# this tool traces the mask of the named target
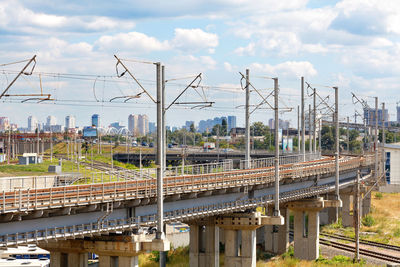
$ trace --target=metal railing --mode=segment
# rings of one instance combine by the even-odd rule
[[[239,168],[242,169],[246,169],[247,164],[248,162],[248,169],[261,168],[270,167],[274,166],[274,157],[271,157],[267,158],[258,159],[244,160],[240,160]],[[291,155],[287,155],[281,156],[279,157],[279,161],[280,165],[287,164],[302,162],[303,162],[303,154],[295,154]],[[321,157],[321,155],[318,151],[318,153],[306,153],[305,156],[305,161],[310,161],[318,159],[322,158]]]

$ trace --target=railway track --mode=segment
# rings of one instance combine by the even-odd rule
[[[400,257],[389,255],[382,252],[378,252],[371,249],[359,248],[360,255],[369,257],[393,263],[400,263]],[[320,238],[319,241],[320,244],[341,250],[353,253],[355,252],[355,247],[352,245],[346,244],[339,242],[323,238]],[[373,247],[377,247],[391,250],[400,251],[400,247],[371,241],[364,240],[360,240],[360,244],[368,245]],[[324,233],[320,233],[320,235],[335,239],[353,242],[355,242],[354,239],[339,235],[332,235]],[[289,231],[289,235],[293,238],[293,231]]]
[[[367,249],[360,248],[359,251],[360,251],[360,255],[370,257],[381,260],[394,263],[400,263],[400,257],[398,257],[371,250]],[[325,245],[331,247],[349,252],[354,253],[355,249],[354,246],[326,239],[320,238],[320,244]]]
[[[360,244],[362,244],[377,247],[391,250],[400,252],[400,246],[391,245],[377,242],[361,239],[359,240]],[[346,241],[355,242],[355,240],[354,238],[350,238],[343,235],[335,234],[330,234],[322,232],[321,231],[320,235],[328,237]]]

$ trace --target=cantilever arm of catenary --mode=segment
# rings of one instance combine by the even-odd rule
[[[118,61],[116,65],[117,76],[120,77],[122,77],[125,73],[125,72],[129,72],[128,73],[134,80],[144,92],[145,93],[147,94],[154,103],[158,103],[157,102],[148,92],[140,83],[133,75],[129,70],[115,54],[114,56],[117,60]],[[119,64],[124,67],[125,71],[120,75],[118,73],[118,66]]]

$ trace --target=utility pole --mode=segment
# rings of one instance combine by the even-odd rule
[[[274,205],[275,203],[274,212],[274,216],[280,216],[279,203],[279,137],[278,139],[279,132],[278,134],[279,128],[279,104],[278,93],[279,89],[278,84],[278,78],[274,78],[274,99],[275,105],[274,103],[275,121],[275,160],[274,158],[275,164],[275,194]]]
[[[161,62],[155,63],[156,67],[157,93],[157,101],[156,99],[157,107],[157,226],[156,239],[160,239],[162,240],[165,238],[163,230],[164,230],[163,213],[164,213],[163,204],[163,174],[164,170],[163,147],[163,118],[163,105],[162,101],[163,97],[162,95],[161,74]],[[164,253],[160,253],[160,266],[166,266],[165,258],[161,255]]]
[[[297,149],[300,154],[301,149],[300,148],[300,107],[298,104],[297,111],[298,118],[297,125],[298,138]]]
[[[321,147],[322,141],[322,118],[319,118],[319,139],[318,137],[319,141],[319,156],[321,156],[322,146]]]
[[[332,87],[335,91],[335,109],[334,113],[335,123],[335,149],[336,147],[335,156],[335,185],[336,199],[340,201],[339,184],[339,148],[339,109],[339,105],[338,101],[339,101],[338,87]],[[336,216],[335,220],[337,223],[339,216],[339,207],[336,207]]]
[[[385,141],[386,143],[385,137],[386,139],[385,130],[385,120],[386,122],[385,115],[385,102],[383,102],[382,105],[382,164],[383,168],[382,169],[384,175],[385,171],[385,164],[386,160],[385,149]]]
[[[305,112],[304,93],[304,77],[301,77],[301,124],[302,132],[301,147],[301,151],[303,155],[303,163],[305,160]]]
[[[377,182],[378,178],[378,141],[378,104],[378,97],[375,97],[375,138],[374,142],[375,156],[375,170],[374,168],[375,174],[375,178]]]
[[[11,150],[10,152],[11,146],[11,126],[9,129],[8,141],[7,152],[7,163],[8,165],[10,164],[10,160]]]
[[[311,117],[311,112],[312,112],[311,108],[311,104],[309,104],[309,112],[308,117],[309,121],[308,125],[309,131],[309,151],[310,155],[312,152],[313,142],[312,135],[311,126],[312,128]]]
[[[317,151],[316,133],[316,125],[317,121],[316,112],[316,90],[314,87],[313,98],[313,124],[312,122],[313,128],[313,151],[315,155]]]
[[[111,158],[111,168],[113,172],[113,149],[112,145],[113,146],[111,141],[110,145],[111,149],[111,154],[110,152]]]
[[[164,161],[164,172],[166,169],[167,165],[166,160],[167,162],[166,149],[167,145],[166,132],[165,115],[166,117],[165,102],[165,66],[162,66],[161,69],[161,76],[162,96],[162,115],[163,113],[162,120],[162,132],[163,148],[162,152]]]
[[[37,157],[39,157],[40,151],[39,138],[40,140],[40,132],[38,127],[37,129],[37,143],[36,147]]]
[[[249,123],[250,117],[249,109],[250,101],[250,93],[249,74],[249,69],[246,69],[246,96],[245,115],[245,162],[246,162],[245,166],[247,170],[250,166],[250,121]]]
[[[53,157],[53,143],[52,132],[50,129],[50,157],[52,163]]]
[[[359,262],[359,241],[360,221],[360,170],[358,170],[357,173],[357,178],[355,187],[356,187],[355,193],[354,198],[355,196],[354,202],[354,206],[353,210],[354,210],[353,214],[354,218],[355,238],[355,256],[354,260],[355,262]]]
[[[349,135],[350,137],[349,132],[349,118],[347,115],[347,153],[350,153],[350,139]]]

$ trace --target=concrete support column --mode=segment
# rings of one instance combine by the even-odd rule
[[[68,267],[87,267],[88,265],[88,253],[68,253]]]
[[[341,194],[342,204],[342,223],[343,227],[352,227],[353,225],[353,217],[350,210],[351,209],[351,205],[352,195],[348,194],[343,194],[342,196]]]
[[[209,220],[211,221],[196,224],[196,223],[190,224],[190,234],[189,257],[189,266],[200,267],[214,267],[219,266],[219,228],[214,224],[213,220]]]
[[[234,267],[240,267],[244,266],[249,267],[256,267],[256,229],[252,230],[244,230],[224,229],[225,233],[225,266]]]
[[[265,251],[266,251],[278,254],[282,254],[286,252],[289,246],[289,210],[286,208],[281,208],[280,211],[281,216],[284,217],[285,224],[277,226],[269,225],[264,226],[264,233]],[[272,215],[273,209],[270,207],[268,215]]]
[[[314,260],[319,258],[319,212],[312,210],[305,210],[303,211],[299,210],[294,210],[294,256],[297,258],[307,260]]]
[[[361,206],[362,214],[361,212],[362,217],[364,217],[368,214],[370,213],[371,201],[371,193],[367,194],[369,195],[364,196],[363,200],[362,201]]]
[[[137,267],[139,266],[138,257],[139,256],[119,256],[118,259],[118,267]]]
[[[99,255],[99,267],[138,267],[139,265],[138,260],[138,256],[115,256],[103,255]]]
[[[50,267],[63,267],[66,265],[64,264],[63,263],[62,254],[61,252],[51,251],[50,252]]]

